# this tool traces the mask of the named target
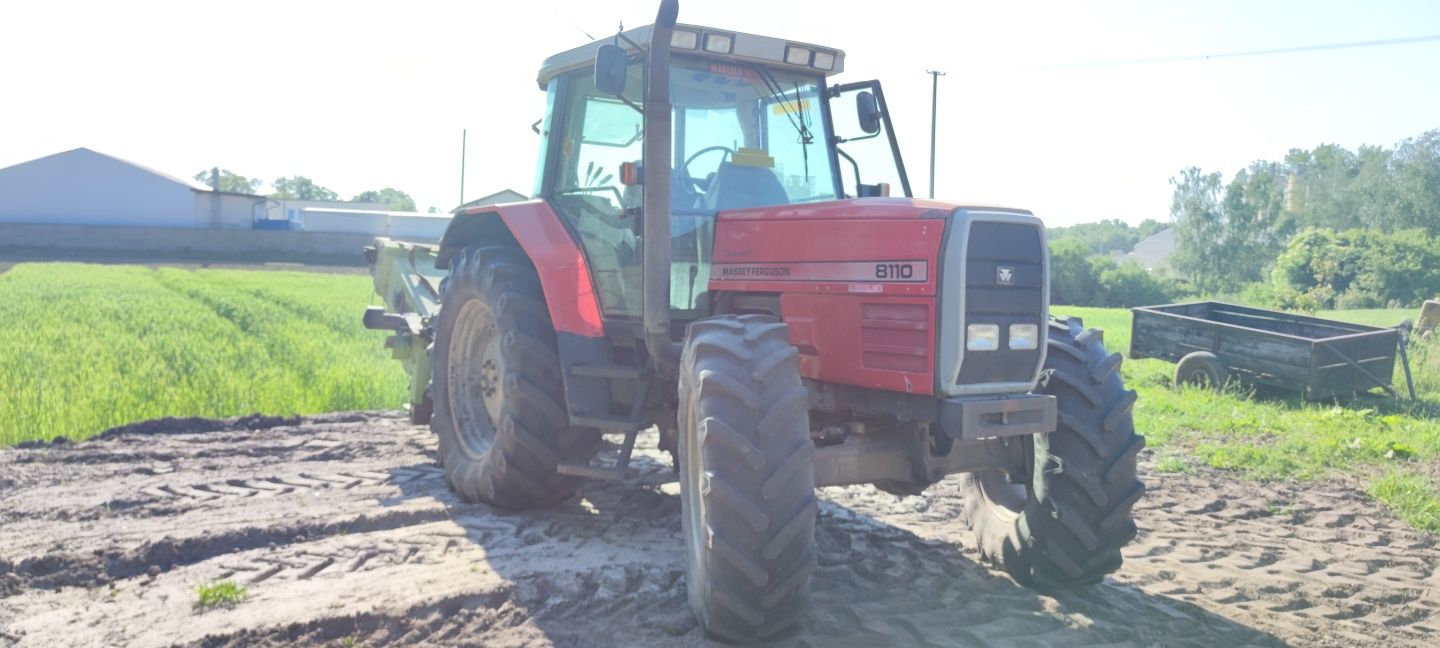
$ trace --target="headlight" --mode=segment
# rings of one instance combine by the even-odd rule
[[[1011,324],[1009,327],[1008,345],[1010,349],[1017,350],[1032,350],[1038,348],[1038,326],[1035,324]]]
[[[966,329],[966,349],[974,351],[990,351],[999,349],[999,324],[969,324]]]

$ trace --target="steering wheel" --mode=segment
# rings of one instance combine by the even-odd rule
[[[684,162],[677,170],[677,175],[681,175],[686,180],[697,188],[701,188],[700,180],[692,177],[688,171],[688,167],[698,158],[707,153],[718,151],[723,151],[729,157],[735,153],[734,149],[723,145],[715,145],[703,148],[688,157]],[[721,158],[723,163],[725,158]]]

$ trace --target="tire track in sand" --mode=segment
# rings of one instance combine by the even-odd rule
[[[370,415],[248,430],[209,424],[206,432],[111,436],[92,443],[0,451],[0,471],[12,484],[3,499],[11,514],[0,527],[0,644],[274,646],[354,642],[360,645],[575,645],[671,646],[704,643],[686,608],[677,500],[672,493],[626,485],[590,484],[577,501],[516,516],[455,500],[433,462],[433,439],[395,417]],[[919,496],[899,498],[868,487],[825,489],[818,528],[814,605],[802,629],[773,643],[786,646],[961,645],[1430,645],[1438,634],[1435,538],[1413,532],[1378,512],[1369,501],[1344,488],[1247,483],[1208,472],[1197,476],[1149,475],[1150,493],[1136,512],[1142,531],[1117,576],[1088,591],[1039,594],[980,564],[951,480]],[[233,610],[193,610],[195,583],[225,578],[244,584],[251,597]],[[648,465],[668,465],[668,458],[647,450]]]

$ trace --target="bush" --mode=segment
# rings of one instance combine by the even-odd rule
[[[1060,241],[1051,246],[1051,302],[1057,304],[1110,307],[1126,307],[1157,304],[1171,301],[1182,292],[1175,283],[1163,277],[1149,272],[1133,261],[1118,262],[1107,256],[1092,256],[1087,246],[1076,241]]]
[[[1272,276],[1272,282],[1281,306],[1301,309],[1403,307],[1413,306],[1440,291],[1440,240],[1419,229],[1389,233],[1355,229],[1337,233],[1331,230],[1310,228],[1297,234],[1277,260]]]
[[[1097,256],[1092,262],[1092,267],[1098,272],[1098,288],[1096,296],[1097,306],[1128,307],[1165,303],[1173,300],[1178,292],[1172,283],[1148,271],[1133,261],[1118,263],[1111,259]]]
[[[1262,282],[1256,282],[1244,285],[1238,296],[1238,301],[1243,304],[1265,308],[1278,309],[1281,305],[1281,295],[1275,288],[1273,284]]]

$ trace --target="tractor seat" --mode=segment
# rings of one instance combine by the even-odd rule
[[[764,206],[789,204],[788,196],[778,178],[771,169],[759,166],[742,165],[722,161],[703,199],[707,209],[718,211]]]

